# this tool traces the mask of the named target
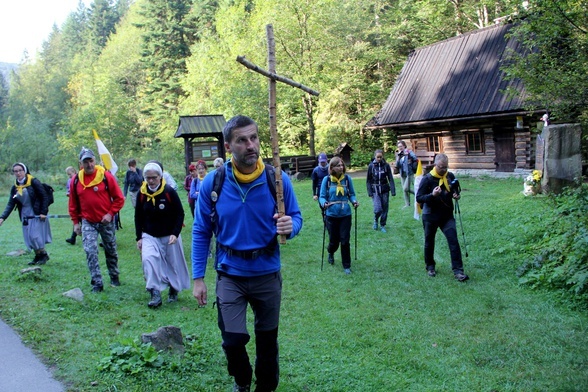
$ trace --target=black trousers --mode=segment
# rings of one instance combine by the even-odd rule
[[[350,236],[352,221],[351,215],[348,216],[336,217],[327,216],[327,227],[329,234],[329,243],[327,249],[329,254],[334,254],[341,245],[341,255],[343,268],[351,268]]]
[[[462,256],[457,234],[456,226],[456,222],[453,216],[439,217],[434,215],[424,214],[422,216],[425,237],[424,252],[425,265],[427,270],[435,269],[436,264],[434,259],[435,241],[437,229],[441,229],[446,238],[449,247],[451,259],[452,269],[454,273],[463,273],[463,265]]]

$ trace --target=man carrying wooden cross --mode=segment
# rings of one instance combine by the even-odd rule
[[[257,123],[249,117],[235,116],[228,121],[223,130],[226,150],[232,154],[232,159],[223,166],[204,178],[196,205],[192,236],[193,294],[201,307],[207,304],[207,289],[204,279],[210,243],[213,232],[216,238],[216,301],[218,308],[218,323],[222,337],[222,346],[227,359],[229,374],[235,378],[234,391],[250,391],[253,375],[253,370],[245,347],[251,338],[247,329],[246,311],[249,303],[254,313],[254,328],[256,339],[256,358],[255,362],[256,392],[268,392],[277,389],[279,378],[278,353],[278,330],[282,283],[280,251],[277,236],[282,235],[292,238],[302,229],[302,218],[291,182],[287,176],[283,177],[283,198],[285,215],[279,216],[276,197],[268,170],[259,155],[260,146]],[[225,177],[216,191],[215,178],[221,175]]]

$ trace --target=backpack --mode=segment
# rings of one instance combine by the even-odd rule
[[[216,204],[221,193],[222,188],[226,174],[226,170],[224,165],[217,167],[214,173],[213,185],[211,193],[211,210],[210,215],[211,221],[213,228],[213,232],[217,231],[216,230],[217,215],[216,210]],[[265,168],[266,180],[269,185],[270,191],[274,199],[277,200],[277,196],[275,176],[275,168],[269,164],[265,164]]]
[[[48,206],[54,203],[54,190],[49,184],[43,183],[42,182],[42,186],[43,186],[48,198]]]

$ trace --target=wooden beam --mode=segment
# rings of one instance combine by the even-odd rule
[[[310,94],[315,96],[319,96],[319,92],[308,87],[300,83],[279,75],[273,72],[265,70],[254,64],[246,60],[245,56],[238,56],[237,61],[246,67],[269,78],[286,84],[300,89]]]

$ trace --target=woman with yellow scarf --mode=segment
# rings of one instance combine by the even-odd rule
[[[329,233],[328,258],[329,264],[334,265],[334,254],[341,246],[342,265],[346,274],[351,274],[350,234],[351,230],[352,213],[350,203],[356,208],[359,206],[356,196],[351,178],[347,175],[344,161],[339,157],[333,157],[329,164],[329,171],[330,175],[325,176],[322,182],[320,192],[319,203],[325,211],[327,229]]]
[[[135,211],[135,222],[137,246],[141,253],[144,276],[146,283],[146,290],[152,295],[147,307],[154,308],[159,307],[162,303],[161,292],[169,286],[168,303],[177,301],[179,292],[191,287],[190,280],[180,234],[185,216],[181,201],[176,191],[165,182],[162,169],[157,163],[147,163],[143,170],[145,180],[142,185],[137,200]]]
[[[19,162],[12,165],[12,170],[15,176],[15,182],[11,189],[8,203],[4,211],[0,217],[0,227],[16,206],[18,210],[19,216],[22,223],[24,242],[28,249],[34,250],[35,256],[29,265],[43,265],[50,259],[45,249],[45,244],[52,242],[52,238],[49,220],[47,217],[48,211],[49,199],[41,182],[37,179],[30,175],[27,168],[24,164]]]

